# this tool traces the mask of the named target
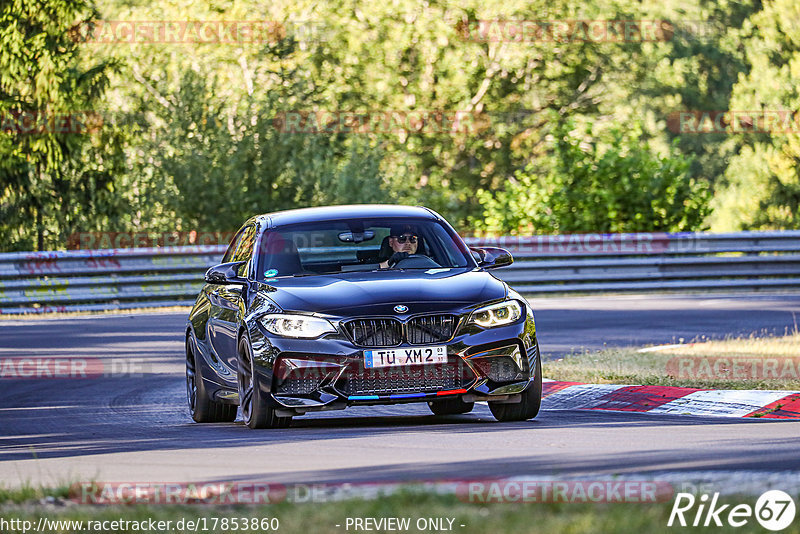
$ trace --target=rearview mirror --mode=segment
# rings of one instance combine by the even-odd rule
[[[219,264],[212,267],[205,273],[205,282],[213,284],[220,284],[224,285],[231,284],[242,284],[246,283],[246,280],[238,275],[239,268],[247,262],[245,261],[238,261]]]
[[[513,262],[513,257],[510,252],[504,249],[495,247],[483,247],[479,248],[475,247],[470,247],[470,249],[477,262],[479,267],[486,269],[491,269],[511,265]]]
[[[360,243],[364,241],[372,240],[375,236],[375,232],[371,230],[367,230],[362,232],[342,232],[338,234],[338,239],[343,242],[352,243]]]

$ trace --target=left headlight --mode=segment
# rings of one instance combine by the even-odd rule
[[[508,300],[503,302],[479,308],[472,312],[469,322],[485,328],[495,327],[510,324],[518,320],[522,315],[522,307],[518,301],[514,300]]]
[[[273,334],[286,337],[301,338],[316,338],[327,333],[337,332],[332,323],[325,319],[316,317],[300,315],[276,314],[267,314],[260,318],[260,321],[266,330]]]

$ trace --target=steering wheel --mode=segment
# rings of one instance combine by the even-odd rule
[[[411,254],[394,264],[392,268],[439,268],[442,266],[424,254]]]

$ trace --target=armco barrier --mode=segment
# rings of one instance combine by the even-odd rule
[[[466,239],[470,246],[500,246],[511,251],[516,261],[510,266],[498,271],[498,276],[523,293],[550,293],[688,290],[727,290],[732,289],[755,290],[800,288],[800,231],[748,232],[722,234],[690,233],[592,234]]]
[[[596,234],[486,238],[466,238],[470,247],[498,246],[509,249],[516,259],[513,265],[493,272],[525,294],[684,290],[741,290],[800,289],[800,231],[777,232],[748,232],[724,234],[681,233]],[[202,283],[204,270],[219,261],[226,247],[222,245],[207,246],[8,253],[0,254],[0,313],[37,313],[51,311],[87,311],[192,304]]]
[[[35,313],[61,311],[97,311],[101,310],[184,305],[191,305],[202,283],[204,271],[220,260],[226,249],[224,245],[202,246],[41,252],[0,253],[0,314],[19,313]]]

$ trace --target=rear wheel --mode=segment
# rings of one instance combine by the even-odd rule
[[[429,401],[428,405],[433,414],[438,415],[452,415],[468,413],[474,408],[474,402],[464,402],[461,397],[458,397],[449,399],[433,401]]]
[[[190,412],[194,421],[201,423],[230,422],[235,420],[237,412],[237,406],[218,402],[211,399],[208,394],[199,367],[199,354],[195,339],[190,334],[186,342],[186,376],[187,398]]]
[[[521,395],[522,397],[519,403],[508,404],[495,402],[489,402],[488,405],[493,415],[497,420],[502,422],[521,421],[532,419],[538,414],[541,405],[542,391],[542,377],[541,356],[537,346],[537,358],[534,381],[528,387]]]
[[[256,383],[257,379],[253,371],[253,363],[252,350],[245,334],[239,341],[239,364],[237,374],[237,378],[239,393],[240,405],[244,422],[250,429],[273,428],[287,428],[290,424],[293,417],[280,417],[275,414],[275,409],[267,402],[267,396]]]

